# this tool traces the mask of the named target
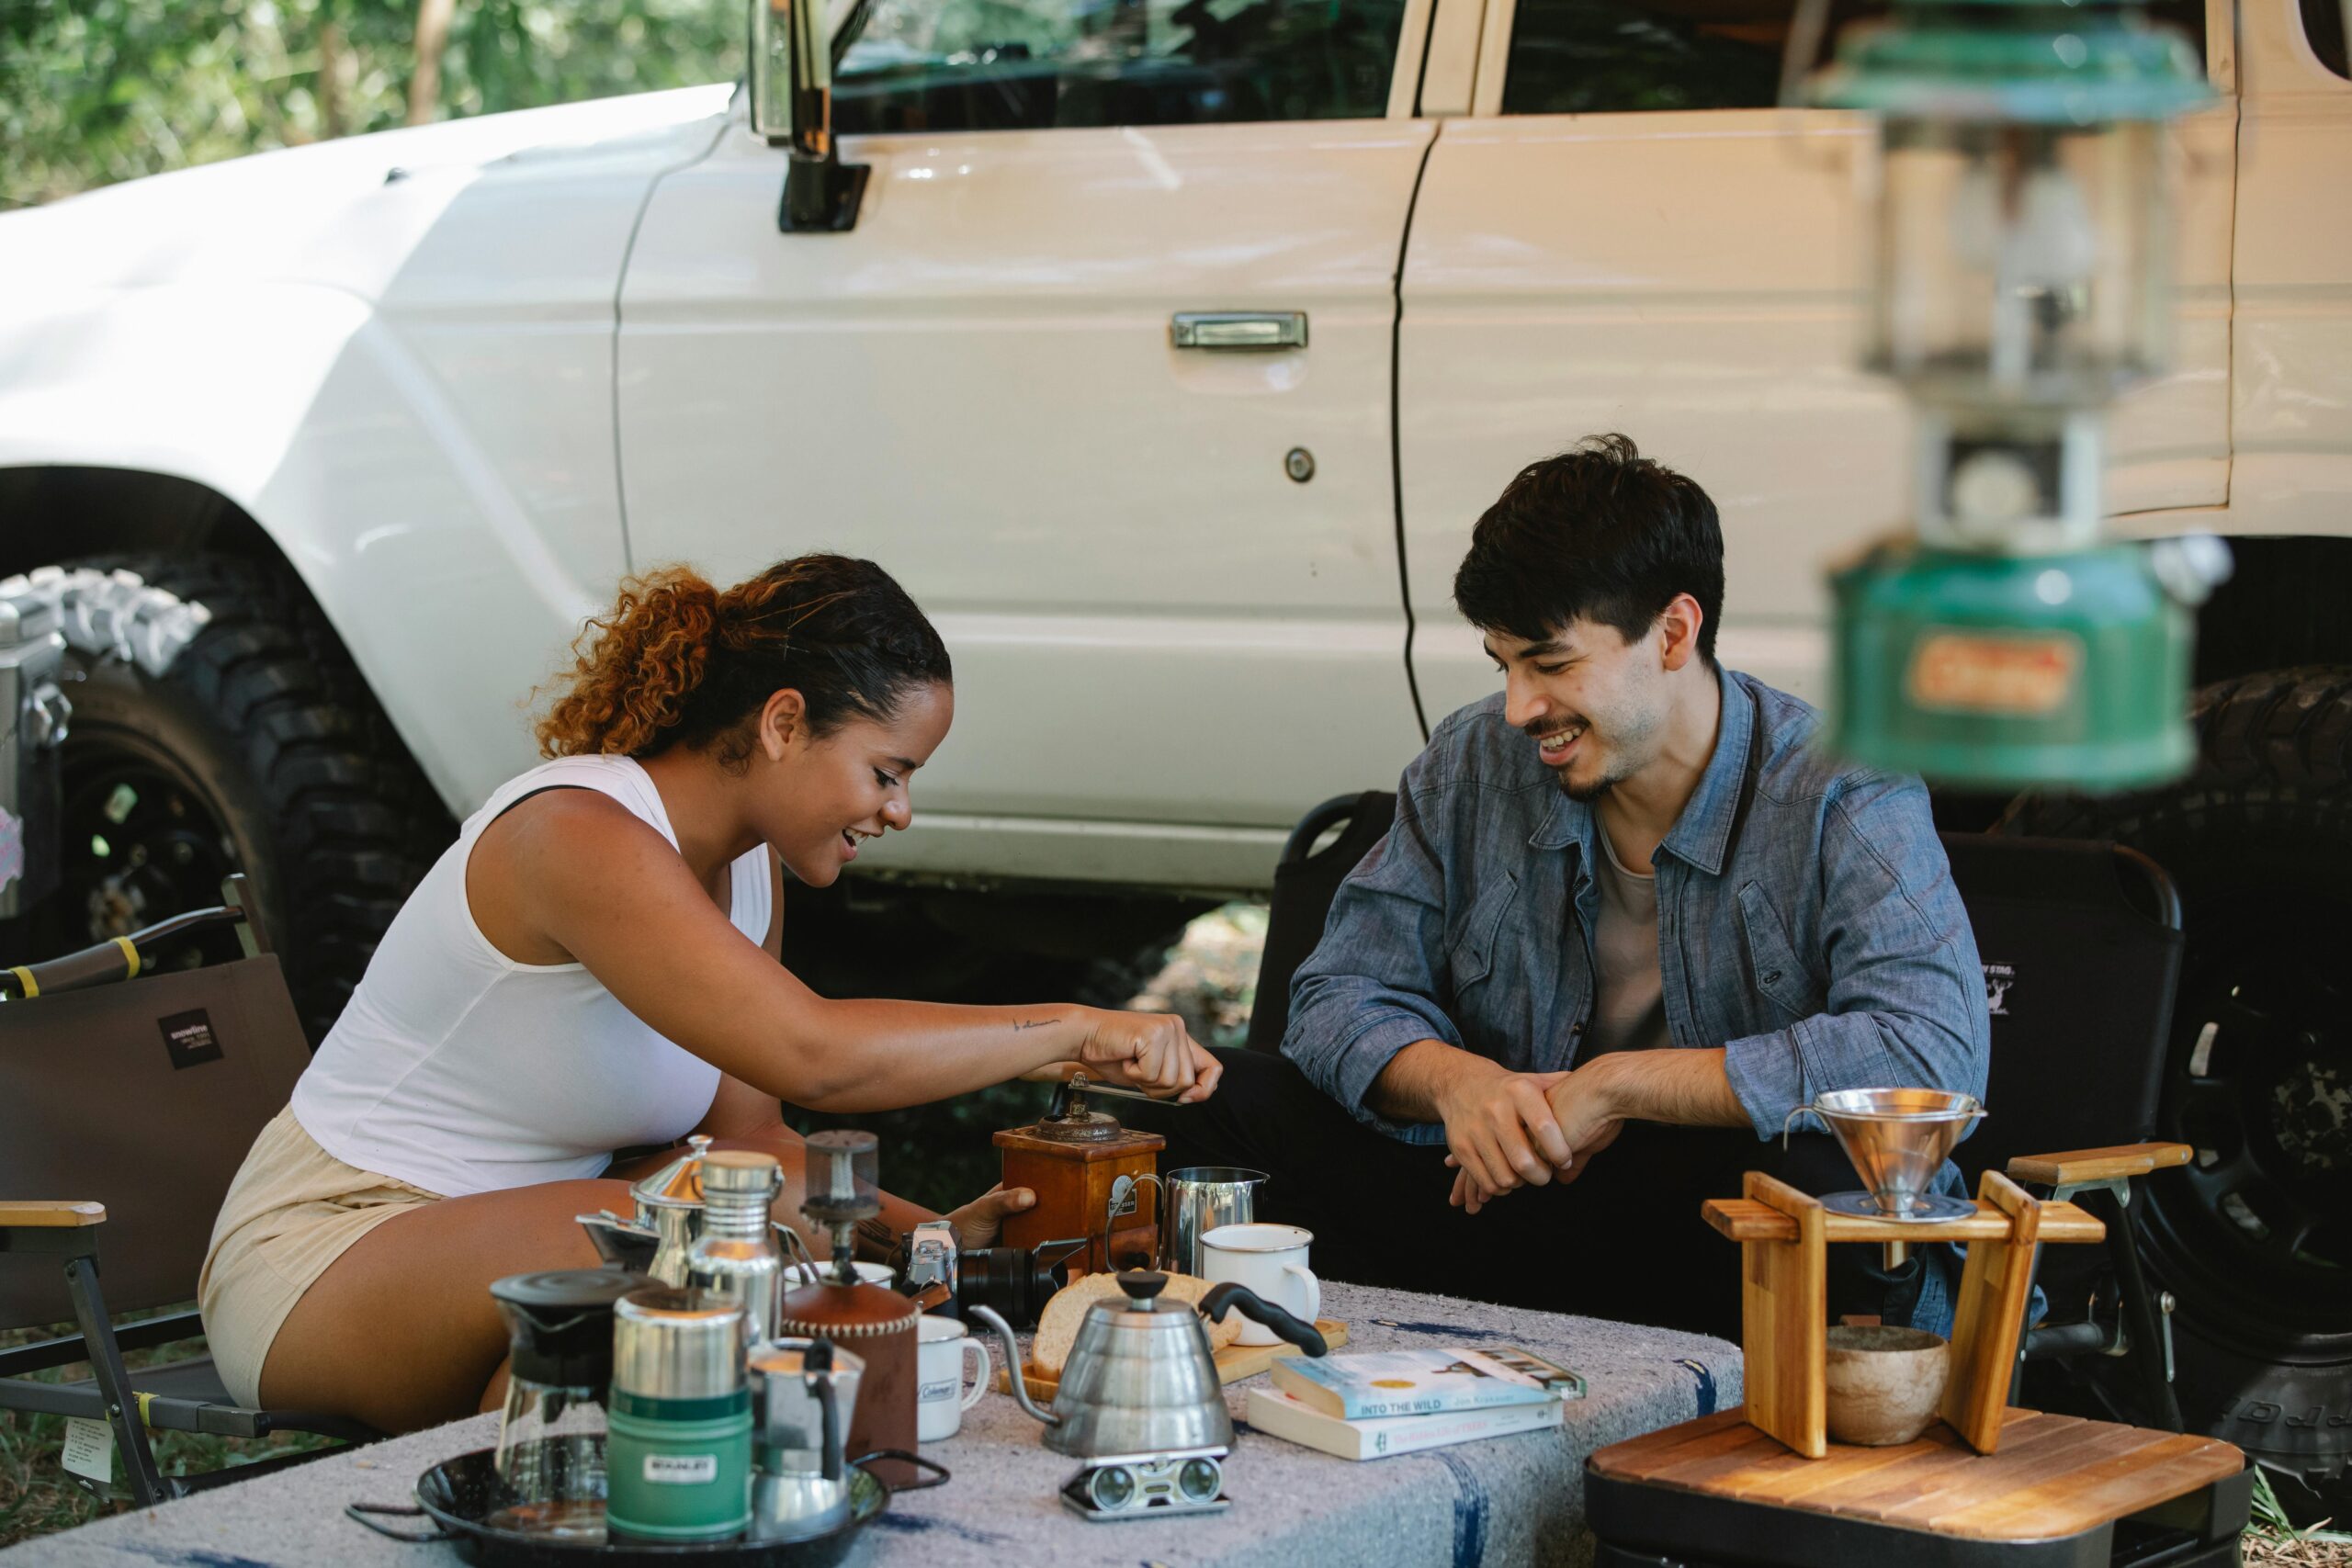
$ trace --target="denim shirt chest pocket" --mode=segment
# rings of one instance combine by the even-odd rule
[[[1448,962],[1454,996],[1460,998],[1471,987],[1487,979],[1494,968],[1499,931],[1520,891],[1517,874],[1506,870],[1478,894],[1448,942]]]
[[[1785,925],[1759,884],[1750,880],[1740,886],[1737,901],[1750,980],[1756,993],[1768,999],[1785,1015],[1779,1023],[1793,1021],[1823,1011],[1827,1002],[1826,986],[1797,955]]]

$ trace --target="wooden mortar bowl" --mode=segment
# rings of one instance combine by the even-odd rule
[[[1914,1440],[1936,1418],[1949,1373],[1949,1348],[1944,1338],[1922,1330],[1883,1325],[1838,1326],[1826,1330],[1826,1431],[1833,1441],[1858,1446],[1894,1446]]]

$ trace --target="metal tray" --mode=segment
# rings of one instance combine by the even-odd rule
[[[415,1483],[415,1506],[356,1503],[346,1506],[346,1517],[379,1534],[409,1543],[448,1542],[463,1561],[488,1568],[831,1568],[844,1557],[864,1526],[887,1509],[893,1489],[865,1467],[876,1459],[889,1458],[936,1473],[931,1486],[949,1478],[944,1468],[913,1454],[890,1450],[863,1456],[853,1467],[852,1517],[828,1535],[791,1541],[766,1541],[746,1535],[703,1542],[663,1542],[605,1539],[601,1524],[604,1438],[595,1437],[552,1440],[559,1492],[576,1492],[575,1505],[586,1517],[579,1533],[551,1534],[497,1520],[507,1501],[493,1469],[494,1450],[470,1451],[426,1470]],[[429,1531],[402,1530],[378,1521],[383,1517],[428,1517],[435,1527]],[[562,1477],[580,1465],[579,1485],[566,1488]]]

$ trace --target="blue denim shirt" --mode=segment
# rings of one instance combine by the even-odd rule
[[[1717,744],[1698,787],[1655,855],[1663,1002],[1671,1046],[1724,1049],[1728,1079],[1760,1140],[1779,1135],[1788,1111],[1827,1089],[1913,1086],[1984,1094],[1990,1026],[1978,953],[1919,781],[1841,764],[1813,747],[1819,716],[1806,703],[1739,673],[1724,671]],[[1295,976],[1283,1051],[1315,1083],[1365,1122],[1408,1142],[1442,1143],[1442,1125],[1392,1123],[1363,1103],[1374,1080],[1398,1051],[1435,1038],[1521,1071],[1559,1070],[1576,1065],[1594,1002],[1595,829],[1592,809],[1566,796],[1523,732],[1504,721],[1500,694],[1451,715],[1402,778],[1394,827],[1339,889],[1321,942]],[[1939,1190],[1959,1191],[1959,1172],[1947,1162]]]

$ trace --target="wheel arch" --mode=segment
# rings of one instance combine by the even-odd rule
[[[0,469],[0,519],[22,520],[30,525],[0,528],[0,578],[62,559],[92,554],[208,552],[273,562],[292,570],[281,548],[243,507],[213,487],[180,475],[148,470],[60,464]],[[74,520],[70,536],[47,525],[69,517]]]
[[[452,813],[460,816],[533,757],[525,709],[534,685],[557,669],[565,648],[625,567],[615,473],[583,459],[533,493],[530,450],[500,446],[513,423],[485,422],[371,303],[334,288],[266,283],[235,288],[175,285],[66,301],[40,321],[0,313],[0,576],[51,561],[116,551],[209,552],[282,563],[321,608],[404,743]]]

